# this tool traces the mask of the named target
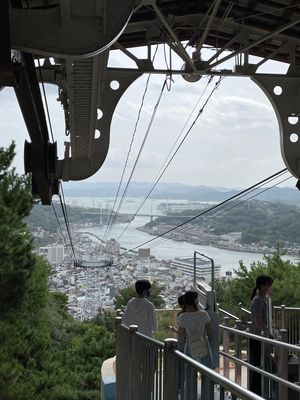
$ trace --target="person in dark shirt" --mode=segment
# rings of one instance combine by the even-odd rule
[[[269,325],[269,314],[268,295],[272,290],[273,279],[269,276],[265,275],[259,275],[256,280],[256,285],[252,292],[251,301],[251,325],[250,332],[257,335],[262,335],[269,338],[272,338],[271,332],[271,328]],[[257,367],[262,367],[262,353],[261,342],[254,339],[250,339],[249,346],[249,360],[251,364]],[[261,383],[262,379],[261,375],[257,372],[249,370],[249,390],[261,396],[262,387]]]

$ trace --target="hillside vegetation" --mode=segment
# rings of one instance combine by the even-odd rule
[[[103,360],[113,355],[115,350],[114,320],[113,316],[99,316],[93,321],[82,323],[74,320],[67,312],[67,297],[60,293],[50,293],[48,287],[49,266],[32,251],[32,237],[24,221],[31,211],[33,201],[29,188],[29,182],[16,174],[10,166],[15,153],[13,144],[8,150],[0,148],[0,303],[0,400],[100,400],[100,370]]]
[[[241,204],[235,203],[234,208],[226,207],[198,218],[190,222],[191,225],[197,226],[205,233],[217,235],[222,235],[234,232],[241,232],[241,236],[240,243],[244,244],[255,243],[260,243],[273,246],[277,243],[282,243],[286,242],[300,244],[300,208],[295,206],[278,203],[265,202],[256,200],[252,200]],[[145,226],[150,227],[162,224],[169,224],[176,225],[187,220],[186,215],[194,216],[205,211],[192,209],[176,213],[176,219],[173,214],[157,218]],[[182,218],[177,217],[184,214]]]

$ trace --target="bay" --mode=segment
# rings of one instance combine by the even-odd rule
[[[114,224],[106,239],[114,238],[119,241],[120,245],[126,249],[132,249],[138,246],[151,249],[151,254],[158,259],[173,259],[176,257],[192,257],[195,251],[200,252],[214,259],[215,264],[221,265],[221,275],[224,275],[226,271],[232,271],[238,268],[241,259],[248,268],[254,262],[263,261],[264,254],[259,253],[241,252],[217,248],[212,246],[201,246],[186,242],[180,242],[172,240],[162,240],[162,238],[155,240],[151,240],[155,237],[145,232],[139,231],[137,228],[150,221],[150,217],[137,215],[120,238],[119,237],[128,223]],[[105,208],[112,209],[114,198],[81,198],[66,198],[66,203],[73,206],[88,207],[94,208],[96,213]],[[161,203],[167,203],[168,199],[147,199],[140,211],[140,214],[157,215],[161,213],[157,206]],[[133,198],[126,198],[123,203],[119,213],[135,213],[143,199]],[[83,228],[84,230],[102,238],[106,230],[106,225]],[[283,256],[284,261],[288,259],[295,263],[299,263],[299,258],[294,256]],[[172,200],[172,203],[188,203],[188,201],[180,200]]]

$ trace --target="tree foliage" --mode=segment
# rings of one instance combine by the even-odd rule
[[[136,297],[136,293],[134,285],[124,288],[119,291],[118,295],[115,296],[115,297],[114,303],[116,311],[118,309],[123,309],[131,298]],[[164,290],[164,286],[159,284],[157,281],[153,281],[151,285],[151,294],[149,298],[150,301],[154,304],[155,308],[160,308],[164,306],[165,302],[162,297],[160,293]]]
[[[292,264],[289,260],[284,261],[281,256],[279,246],[273,255],[265,255],[263,262],[253,262],[248,269],[241,260],[239,267],[235,272],[237,276],[231,280],[217,280],[215,285],[217,296],[217,300],[222,308],[237,315],[238,309],[238,304],[241,303],[246,308],[250,308],[250,299],[255,283],[257,276],[261,274],[265,274],[272,277],[274,281],[273,285],[274,291],[272,295],[272,301],[273,305],[279,305],[284,304],[291,307],[300,307],[300,286],[296,283],[300,281],[300,264]]]
[[[7,149],[0,148],[0,305],[0,400],[98,400],[100,395],[100,370],[103,360],[114,354],[115,342],[114,328],[109,317],[95,321],[83,323],[74,320],[67,311],[67,297],[60,293],[50,293],[48,287],[49,265],[32,251],[32,238],[23,219],[29,215],[34,201],[30,193],[27,178],[17,175],[11,165],[14,155],[14,144]]]

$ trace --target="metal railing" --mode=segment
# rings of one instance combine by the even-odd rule
[[[241,386],[191,358],[177,350],[177,339],[165,339],[164,343],[157,341],[138,332],[136,326],[126,327],[121,324],[121,318],[117,316],[116,321],[117,340],[116,345],[116,400],[183,400],[187,388],[190,394],[190,400],[197,400],[200,392],[201,382],[203,388],[205,379],[209,384],[210,397],[205,396],[205,400],[213,399],[218,391],[217,399],[223,400],[229,396],[233,399],[237,398],[248,400],[263,400],[263,398],[254,394]]]
[[[163,360],[163,343],[137,332],[138,327],[133,325],[129,328],[121,324],[121,317],[116,317],[116,335],[117,339],[116,344],[116,398],[120,400],[138,400],[142,399],[147,400],[164,400],[162,387],[163,377],[162,378],[163,370],[162,364]]]
[[[271,398],[275,400],[290,399],[300,399],[300,388],[298,384],[300,380],[300,375],[299,364],[296,364],[296,372],[292,383],[289,368],[289,354],[296,354],[300,357],[300,347],[286,343],[287,339],[287,330],[280,330],[281,338],[282,341],[275,340],[259,336],[237,329],[224,325],[220,325],[223,341],[222,347],[219,354],[223,357],[224,377],[230,377],[230,363],[234,363],[234,376],[232,377],[236,383],[241,384],[243,372],[247,374],[244,380],[249,386],[249,375],[250,371],[254,371],[261,380],[262,395],[266,398]],[[249,363],[250,347],[250,340],[259,341],[261,350],[261,362],[259,367]],[[241,326],[241,322],[237,320],[237,326]],[[226,321],[229,322],[229,317]]]
[[[294,307],[287,307],[284,305],[279,306],[273,306],[273,324],[276,329],[286,329],[288,333],[288,343],[295,344],[300,344],[300,308]]]
[[[300,308],[296,307],[287,307],[284,305],[279,306],[272,306],[272,314],[273,326],[276,330],[283,329],[287,329],[287,342],[295,345],[300,344]],[[235,324],[237,320],[243,321],[245,326],[250,319],[251,312],[247,309],[243,307],[240,302],[237,316],[232,314],[221,308],[218,308],[219,314],[221,318],[228,317],[231,322]]]

